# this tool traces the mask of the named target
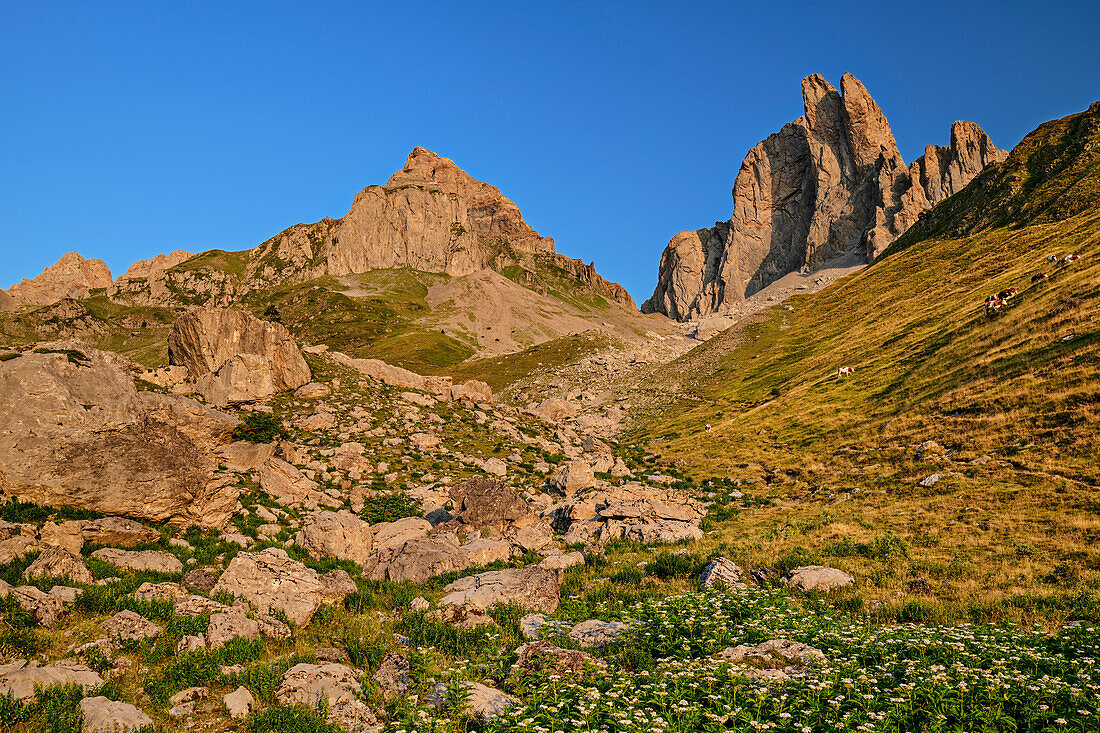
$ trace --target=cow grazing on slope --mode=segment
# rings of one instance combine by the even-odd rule
[[[838,368],[838,379],[853,375],[856,371],[855,367],[843,366]]]

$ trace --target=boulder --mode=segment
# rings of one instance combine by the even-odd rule
[[[98,696],[81,699],[79,706],[83,716],[82,733],[129,733],[153,726],[153,720],[145,713],[133,705],[110,700],[106,697]]]
[[[487,539],[477,539],[466,543],[458,549],[466,556],[468,566],[489,565],[495,562],[510,560],[513,554],[511,543],[505,540]]]
[[[336,568],[318,576],[322,584],[325,602],[340,604],[348,594],[356,592],[357,586],[349,574],[344,569]]]
[[[570,496],[578,491],[595,485],[596,481],[593,471],[588,462],[582,459],[575,459],[558,468],[549,480],[548,485],[565,495]]]
[[[241,720],[247,717],[251,711],[254,704],[254,699],[250,691],[245,686],[239,686],[236,690],[223,696],[223,703],[232,720]]]
[[[131,610],[123,610],[103,622],[100,626],[110,639],[122,642],[156,638],[162,630],[159,626]]]
[[[489,385],[484,382],[476,380],[469,380],[460,385],[453,385],[451,388],[451,399],[455,401],[463,400],[474,403],[479,403],[484,404],[493,402],[493,394]]]
[[[464,524],[477,529],[489,527],[502,531],[511,526],[520,527],[534,523],[537,519],[526,502],[507,482],[485,477],[473,477],[453,487],[449,493],[454,508],[451,513]]]
[[[218,407],[226,407],[232,405],[263,400],[281,391],[276,387],[275,376],[270,364],[266,358],[252,354],[234,354],[217,371],[209,372],[199,377],[195,383],[195,389],[203,398],[206,403]]]
[[[168,552],[148,550],[141,551],[110,548],[102,548],[92,553],[92,557],[110,563],[123,570],[138,571],[151,571],[165,573],[178,573],[183,571],[183,564],[176,556]]]
[[[210,621],[206,636],[206,640],[210,649],[219,649],[234,638],[256,639],[260,637],[260,628],[258,622],[250,618],[242,611],[238,609],[231,609],[214,613],[210,617]]]
[[[44,628],[53,628],[68,611],[61,599],[54,595],[48,594],[33,586],[20,586],[13,588],[5,582],[0,581],[0,597],[5,597],[12,593],[21,607],[31,615],[36,624]]]
[[[38,539],[42,545],[62,548],[72,555],[79,556],[84,543],[84,538],[82,530],[86,522],[82,521],[67,521],[62,523],[45,522],[38,532]]]
[[[337,512],[327,511],[315,512],[305,519],[300,530],[294,537],[295,544],[305,549],[313,558],[333,558],[351,560],[362,565],[366,564],[371,555],[373,544],[373,531],[371,525],[348,511],[342,510]]]
[[[737,662],[750,660],[758,664],[763,663],[773,666],[779,661],[781,666],[788,664],[797,664],[809,666],[820,666],[827,662],[826,656],[821,650],[803,643],[782,639],[773,639],[754,645],[740,645],[728,648],[715,655],[722,659]]]
[[[183,577],[181,581],[182,586],[192,591],[200,593],[210,593],[216,585],[219,577],[213,569],[209,568],[197,568],[186,573]]]
[[[288,505],[300,505],[314,509],[325,496],[318,491],[318,483],[309,479],[296,467],[278,458],[271,458],[257,469],[257,475],[260,486],[266,493],[281,504]]]
[[[574,641],[583,648],[600,647],[619,641],[628,628],[626,624],[619,622],[607,622],[596,620],[587,620],[574,625],[567,635],[569,639]]]
[[[95,578],[80,558],[60,546],[53,546],[45,548],[38,556],[25,570],[24,574],[26,578],[46,577],[67,578],[74,582],[88,584],[95,583]]]
[[[82,534],[85,542],[114,547],[131,548],[141,543],[157,541],[160,537],[160,532],[135,521],[121,517],[106,517],[83,523]]]
[[[519,699],[494,688],[479,683],[465,682],[464,687],[466,704],[471,712],[476,716],[481,716],[488,720],[492,720],[504,715],[509,709],[522,704]]]
[[[100,512],[161,522],[190,523],[220,527],[234,511],[238,491],[218,477],[214,449],[226,440],[237,420],[204,408],[187,398],[136,391],[127,362],[117,355],[65,341],[48,347],[65,353],[25,353],[21,358],[0,362],[0,494],[54,507],[68,505]]]
[[[248,472],[257,468],[275,456],[276,452],[275,446],[268,444],[257,444],[244,441],[237,441],[223,448],[222,453],[224,462],[229,470],[240,473]]]
[[[311,382],[295,390],[294,396],[300,399],[317,399],[329,396],[332,392],[332,388],[327,384],[315,382]]]
[[[175,321],[168,339],[169,364],[187,367],[191,379],[197,380],[207,373],[217,372],[234,357],[240,355],[253,355],[265,361],[272,388],[277,391],[296,388],[309,383],[311,376],[309,368],[285,326],[281,324],[264,321],[238,310],[226,308],[200,307],[189,312]]]
[[[404,695],[412,685],[410,675],[411,668],[407,659],[402,655],[395,653],[390,653],[385,656],[372,678],[378,684],[384,699],[388,699]]]
[[[19,700],[26,701],[34,697],[37,688],[45,688],[57,685],[77,684],[86,690],[102,686],[104,681],[101,677],[88,667],[69,661],[62,661],[40,666],[32,666],[23,662],[5,666],[7,670],[0,673],[0,695],[10,694]]]
[[[536,407],[530,410],[535,415],[550,423],[556,423],[568,418],[574,417],[577,413],[573,405],[561,398],[548,398],[542,402]]]
[[[579,551],[573,551],[559,555],[553,555],[545,558],[537,564],[538,566],[549,570],[560,571],[568,568],[585,564],[584,554]]]
[[[700,575],[700,588],[706,588],[718,585],[724,585],[731,588],[745,588],[744,573],[740,567],[727,558],[719,557],[707,564]]]
[[[292,667],[283,674],[275,694],[276,702],[283,705],[306,705],[317,708],[322,700],[327,704],[329,722],[340,726],[350,733],[356,733],[378,725],[377,719],[367,706],[360,701],[361,686],[354,671],[345,665],[336,663],[320,664],[301,663]]]
[[[409,581],[420,583],[426,582],[431,576],[464,569],[469,566],[470,561],[453,537],[422,537],[407,540],[398,547],[380,550],[365,564],[364,577],[376,580]]]
[[[517,660],[513,667],[513,674],[548,674],[562,676],[584,677],[589,671],[604,664],[590,654],[581,651],[561,649],[548,641],[530,641],[515,649]]]
[[[451,377],[431,376],[422,376],[406,369],[388,364],[378,359],[355,359],[339,352],[331,351],[330,356],[339,363],[353,369],[370,378],[400,389],[413,389],[438,395],[450,397],[452,382]]]
[[[810,591],[817,591],[827,593],[837,588],[854,584],[854,578],[849,574],[834,568],[817,565],[805,566],[794,569],[784,581],[791,587],[803,592]]]
[[[557,572],[537,567],[489,571],[459,579],[444,587],[443,605],[468,605],[487,610],[497,604],[515,603],[530,610],[551,613],[557,608],[560,600],[561,579]]]
[[[315,571],[292,559],[281,548],[269,548],[261,552],[255,553],[240,552],[234,557],[216,585],[213,592],[225,591],[248,601],[262,613],[271,608],[282,610],[290,621],[299,625],[306,625],[325,599],[325,587]]]

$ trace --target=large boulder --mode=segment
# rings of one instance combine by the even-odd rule
[[[120,517],[106,517],[83,523],[81,530],[84,541],[107,546],[127,548],[146,542],[155,542],[160,536],[159,532],[134,521]]]
[[[82,733],[130,733],[153,726],[153,719],[132,704],[114,701],[102,696],[81,699],[79,706],[83,716]]]
[[[159,626],[131,610],[123,610],[103,622],[100,626],[110,639],[122,642],[156,638],[163,631]]]
[[[234,557],[216,585],[213,592],[225,591],[248,601],[261,612],[266,613],[270,607],[283,611],[291,622],[301,625],[307,624],[314,613],[328,597],[325,586],[317,572],[292,559],[280,548],[269,548],[261,552],[255,553],[240,552]]]
[[[272,457],[257,469],[257,475],[261,488],[270,496],[285,505],[300,505],[314,509],[324,496],[318,490],[318,484],[304,475],[298,468],[283,460]]]
[[[340,726],[350,733],[356,733],[377,726],[378,722],[373,713],[359,698],[362,689],[354,670],[342,664],[335,663],[321,664],[300,663],[285,671],[275,692],[276,702],[283,705],[302,705],[327,708],[329,722]]]
[[[252,354],[234,354],[216,371],[206,373],[196,380],[195,387],[206,403],[219,407],[261,400],[278,393],[280,389],[276,386],[275,375],[267,359],[261,356]]]
[[[69,342],[49,346],[58,353],[25,352],[21,358],[0,362],[0,494],[54,507],[68,505],[103,513],[152,520],[220,526],[233,514],[238,492],[218,474],[213,450],[226,440],[237,421],[184,398],[137,391],[124,358]]]
[[[468,606],[486,610],[498,604],[514,603],[530,610],[551,613],[558,607],[560,600],[561,577],[558,572],[537,567],[489,571],[458,579],[444,587],[443,605]]]
[[[854,577],[838,569],[817,565],[799,567],[793,570],[784,581],[791,587],[803,592],[810,591],[817,591],[827,593],[838,588],[854,584]]]
[[[126,550],[111,548],[102,548],[92,553],[92,557],[112,564],[121,569],[135,571],[151,571],[165,573],[178,573],[183,571],[183,563],[175,556],[168,552],[148,550],[144,551]]]
[[[454,508],[452,512],[462,523],[477,529],[489,527],[502,531],[509,527],[521,527],[534,523],[537,519],[527,503],[507,482],[485,477],[475,477],[465,481],[451,489],[450,496]]]
[[[57,578],[67,578],[73,582],[91,584],[96,580],[80,558],[62,547],[55,546],[44,549],[36,559],[24,571],[26,578],[46,577]]]
[[[549,486],[567,496],[571,496],[578,491],[595,485],[596,481],[592,467],[588,462],[582,459],[575,459],[558,468],[548,481]]]
[[[361,565],[366,564],[371,555],[373,540],[373,531],[370,524],[347,511],[342,510],[337,512],[321,511],[313,513],[303,522],[301,530],[295,535],[295,544],[307,550],[313,558],[333,558],[351,560]]]
[[[168,339],[169,363],[186,367],[191,378],[195,380],[210,372],[217,372],[235,356],[243,354],[255,355],[266,360],[272,386],[277,391],[296,388],[309,383],[311,377],[309,368],[286,327],[281,324],[264,321],[242,311],[228,308],[199,307],[176,320]]]
[[[72,662],[62,661],[40,666],[33,662],[29,664],[22,660],[0,667],[0,695],[10,694],[20,701],[30,700],[36,693],[36,688],[45,688],[57,685],[77,684],[86,690],[102,686],[104,681],[101,677],[88,667]]]
[[[455,538],[448,536],[430,537],[422,536],[405,541],[401,545],[379,550],[365,566],[364,576],[375,580],[408,581],[420,583],[426,582],[430,577],[444,573],[462,570],[472,564],[469,556],[463,551]]]

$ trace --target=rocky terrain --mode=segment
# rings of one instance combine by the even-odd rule
[[[952,125],[950,147],[928,145],[923,156],[906,166],[884,115],[858,78],[845,73],[839,91],[816,73],[802,80],[805,114],[762,141],[746,155],[733,187],[733,215],[709,229],[680,232],[670,241],[661,258],[656,289],[641,309],[684,320],[725,310],[791,272],[810,271],[839,256],[854,255],[870,263],[917,220],[922,212],[962,189],[989,164],[1003,160],[1007,152],[999,150],[976,123],[959,121]]]
[[[786,271],[735,303],[686,324],[632,313],[595,279],[563,300],[503,263],[552,257],[552,244],[529,229],[508,199],[420,148],[387,186],[364,190],[346,219],[290,229],[252,255],[175,253],[136,264],[110,288],[8,313],[0,356],[0,727],[14,731],[464,732],[813,730],[1090,730],[1095,728],[1100,574],[1096,542],[1096,274],[1100,255],[1099,107],[1043,126],[956,194],[939,201],[989,152],[963,155],[975,131],[959,126],[956,152],[930,151],[908,170],[932,209],[867,266],[866,252],[821,242],[812,272]],[[837,132],[837,161],[893,171],[869,141],[889,138],[884,117],[848,76],[839,95],[811,80],[804,131]],[[385,334],[421,308],[435,310],[433,332],[488,322],[500,335],[478,341],[483,357],[409,369],[429,330]],[[571,333],[525,347],[514,311],[595,296],[607,304],[569,311]],[[412,271],[393,267],[391,241],[369,221],[403,222]],[[276,277],[275,258],[287,264],[286,279],[231,304],[218,289]],[[180,300],[164,306],[121,302],[155,282]],[[459,215],[454,248],[440,249],[439,226]],[[990,315],[985,295],[1013,287],[1008,306]],[[211,289],[173,290],[206,271]],[[472,322],[464,314],[489,301],[495,313]],[[556,285],[588,276],[566,268]]]

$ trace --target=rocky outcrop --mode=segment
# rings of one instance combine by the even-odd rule
[[[841,255],[852,255],[870,262],[916,221],[921,212],[961,189],[987,165],[1007,157],[974,122],[954,122],[950,147],[928,146],[925,155],[908,167],[901,156],[885,116],[859,80],[850,74],[842,76],[840,92],[817,73],[802,80],[805,114],[761,142],[746,155],[733,187],[733,217],[708,229],[682,232],[673,237],[662,255],[658,284],[652,297],[642,305],[643,312],[660,312],[680,321],[718,311],[749,296],[788,273],[816,267]]]
[[[167,254],[159,254],[148,260],[140,260],[131,265],[124,273],[116,278],[114,288],[118,287],[123,281],[141,281],[157,277],[166,271],[186,261],[194,256],[192,253],[177,250]]]
[[[234,511],[238,491],[230,486],[232,479],[219,474],[214,451],[225,442],[237,421],[182,397],[136,391],[127,362],[119,356],[68,342],[39,347],[48,353],[27,352],[17,359],[0,362],[0,494],[54,507],[68,505],[109,514],[156,521],[221,526]]]
[[[309,368],[285,326],[256,318],[242,311],[225,308],[199,307],[177,319],[168,338],[169,364],[186,367],[201,394],[211,403],[219,406],[265,398],[283,390],[294,389],[308,383],[312,377]]]
[[[404,368],[392,365],[377,359],[356,359],[339,352],[329,352],[330,356],[338,363],[355,370],[369,378],[400,389],[414,389],[438,395],[445,398],[450,398],[453,389],[452,378],[444,376],[422,376]]]
[[[109,267],[100,259],[86,259],[76,252],[71,252],[63,256],[54,264],[32,279],[25,279],[14,285],[6,292],[10,299],[6,298],[0,300],[0,310],[7,310],[24,305],[50,305],[68,297],[78,299],[88,297],[92,289],[104,289],[110,287],[112,281]],[[8,306],[4,307],[3,300],[8,300]]]
[[[563,539],[567,544],[597,541],[603,543],[622,538],[645,543],[665,543],[691,539],[701,539],[703,534],[699,527],[705,511],[701,503],[674,490],[659,489],[635,482],[629,482],[619,487],[613,487],[601,482],[572,496],[544,512],[565,535]]]

